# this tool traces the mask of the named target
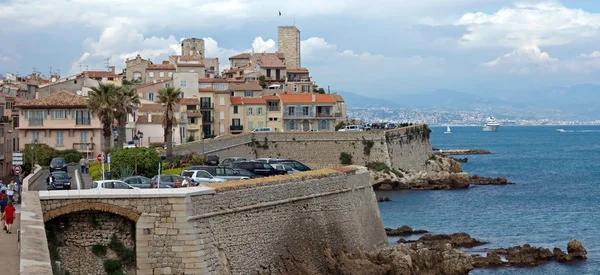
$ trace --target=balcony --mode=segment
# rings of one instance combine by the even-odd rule
[[[19,110],[17,109],[12,109],[12,115],[14,116],[18,116],[19,114]]]
[[[310,113],[292,113],[286,113],[288,112],[284,113],[284,117],[302,118],[308,118],[315,117]]]
[[[267,109],[268,112],[278,112],[282,109],[278,106],[268,106]]]
[[[243,131],[243,126],[241,125],[231,125],[230,127],[230,131],[233,132],[239,132]]]
[[[201,110],[210,110],[214,109],[214,103],[210,102],[201,102],[200,107]]]
[[[1,116],[0,119],[0,123],[8,123],[10,122],[10,118],[7,116]]]
[[[203,116],[202,119],[202,123],[205,124],[210,124],[214,123],[214,116]]]
[[[73,148],[71,149],[81,152],[88,152],[89,149],[89,152],[94,152],[94,143],[73,143]]]

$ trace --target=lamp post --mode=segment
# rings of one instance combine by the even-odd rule
[[[34,170],[35,153],[35,144],[37,143],[37,139],[34,139],[31,145],[32,155],[32,157],[31,172],[35,171]]]
[[[91,143],[87,144],[87,159],[90,159],[90,153],[93,153],[91,152],[90,151],[90,145],[91,145],[93,149],[93,137],[90,137],[90,142]]]

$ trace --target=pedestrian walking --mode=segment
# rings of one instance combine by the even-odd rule
[[[0,222],[1,222],[3,226],[3,230],[6,230],[6,226],[4,220],[5,217],[4,216],[5,209],[8,204],[8,199],[4,190],[3,190],[1,191],[0,192]]]
[[[85,162],[85,173],[88,174],[89,174],[90,163],[89,159],[86,159]]]
[[[8,186],[7,189],[7,194],[9,199],[13,201],[14,201],[14,195],[15,185],[16,185],[14,181],[11,181]]]
[[[6,205],[4,213],[5,219],[6,228],[5,230],[7,234],[11,234],[12,232],[12,227],[14,220],[14,215],[16,211],[15,207],[13,206],[13,202],[11,201],[9,201],[7,207]]]
[[[82,175],[83,174],[85,174],[86,160],[84,157],[82,157],[79,162],[80,167]]]

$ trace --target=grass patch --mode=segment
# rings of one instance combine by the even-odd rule
[[[105,271],[110,275],[124,274],[124,272],[122,270],[122,264],[120,260],[107,259],[109,260],[105,260],[103,264]]]
[[[346,165],[351,165],[352,163],[352,155],[349,153],[345,152],[341,152],[339,158],[341,164]]]
[[[400,178],[404,177],[403,173],[395,169],[393,169],[389,167],[385,163],[381,162],[371,162],[364,165],[370,170],[380,172],[384,171],[382,172],[389,174],[394,174],[399,178]]]

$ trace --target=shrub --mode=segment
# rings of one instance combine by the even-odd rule
[[[101,163],[99,162],[92,162],[91,164],[90,162],[90,167],[89,172],[93,180],[99,180],[102,178],[101,171]],[[108,164],[104,163],[105,172],[108,168]]]
[[[110,259],[104,261],[104,267],[105,271],[109,274],[122,274],[122,269],[122,264],[120,260],[114,260]],[[121,273],[115,273],[117,272],[121,272]]]
[[[24,161],[30,163],[34,159],[37,164],[44,166],[48,166],[53,158],[58,156],[58,152],[53,148],[45,144],[35,144],[33,150],[30,145],[25,146],[24,155]]]
[[[120,178],[122,169],[127,167],[135,172],[134,174],[148,177],[152,177],[157,174],[158,165],[161,161],[159,154],[154,149],[142,147],[138,147],[134,148],[124,148],[111,153],[111,169],[113,172],[113,177]]]
[[[193,142],[194,140],[194,136],[193,135],[189,135],[187,139],[187,142]]]
[[[349,153],[345,152],[341,152],[340,155],[339,159],[341,164],[348,165],[352,164],[352,155]]]
[[[71,149],[66,149],[68,150],[57,151],[57,155],[61,157],[65,158],[66,162],[69,163],[79,163],[79,160],[82,158],[83,154],[75,150]]]
[[[165,143],[163,142],[154,142],[149,144],[149,148],[155,149],[156,148],[161,148],[163,147]]]
[[[181,173],[182,171],[187,169],[189,167],[185,167],[183,168],[179,168],[167,169],[162,171],[162,174],[168,174],[181,175]]]
[[[404,175],[399,171],[395,169],[393,169],[387,166],[385,163],[381,162],[370,162],[365,165],[368,169],[379,172],[379,171],[383,171],[388,174],[392,173],[396,175],[396,176],[400,178],[404,177]]]
[[[363,152],[366,156],[370,156],[371,150],[374,145],[374,141],[370,140],[363,140],[362,142],[364,147],[363,148]]]
[[[102,257],[100,256],[105,256],[107,252],[107,247],[104,245],[100,244],[96,244],[92,246],[92,253],[97,256]]]
[[[335,131],[337,131],[345,127],[347,125],[343,122],[339,122],[335,127]]]

